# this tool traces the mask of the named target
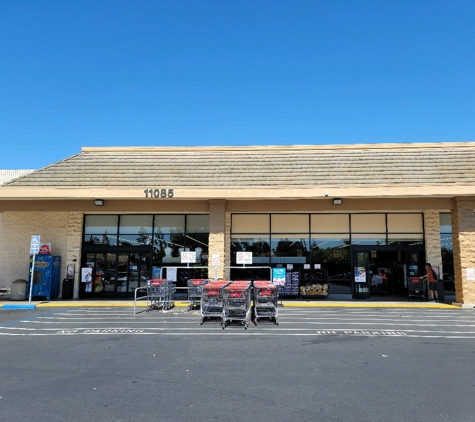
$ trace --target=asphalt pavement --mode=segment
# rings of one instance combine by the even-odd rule
[[[130,306],[39,306],[34,309],[0,309],[0,364],[2,376],[0,386],[0,420],[68,421],[73,420],[130,421],[180,421],[191,419],[197,422],[214,420],[243,421],[259,420],[266,421],[473,421],[475,413],[475,366],[475,311],[453,307],[436,308],[372,307],[309,307],[283,306],[278,308],[278,325],[270,321],[250,325],[246,331],[240,323],[223,328],[215,321],[201,322],[199,310],[188,311],[184,306],[135,314]]]

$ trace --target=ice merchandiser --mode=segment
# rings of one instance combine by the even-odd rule
[[[33,276],[32,297],[44,297],[48,300],[58,297],[60,280],[61,258],[60,256],[45,255],[36,255],[35,260],[35,266]],[[33,256],[31,254],[29,264],[29,276],[27,290],[27,294],[29,295],[31,279],[31,269],[33,261]]]

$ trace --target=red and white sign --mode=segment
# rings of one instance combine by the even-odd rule
[[[239,264],[247,264],[251,265],[252,263],[252,252],[236,252],[236,263]]]
[[[41,255],[50,255],[51,253],[51,243],[41,243],[40,245],[38,254]]]
[[[181,263],[196,263],[196,252],[194,251],[182,251],[181,254]]]

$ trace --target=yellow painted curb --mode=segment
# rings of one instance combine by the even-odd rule
[[[431,303],[416,303],[412,304],[408,303],[386,303],[382,302],[372,303],[357,303],[353,302],[329,303],[292,303],[284,303],[283,307],[333,307],[360,308],[424,308],[447,309],[460,309],[460,307],[452,305],[447,304]]]
[[[354,302],[350,301],[346,302],[317,302],[279,301],[279,307],[298,308],[329,308],[333,307],[338,308],[377,308],[430,309],[463,309],[459,306],[447,304],[422,302],[417,303],[401,302]],[[79,307],[134,307],[134,301],[96,301],[81,300],[77,301],[64,301],[42,302],[38,301],[33,303],[39,308],[56,307],[70,308]],[[174,301],[174,307],[188,307],[188,301]],[[138,308],[143,308],[147,306],[146,301],[138,301],[135,306]],[[0,303],[0,309],[3,304],[24,304],[28,302],[14,302],[6,301]]]

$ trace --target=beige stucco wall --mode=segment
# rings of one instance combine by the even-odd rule
[[[475,200],[468,200],[458,199],[454,201],[454,207],[452,211],[452,221],[454,264],[456,299],[457,302],[465,305],[475,304],[475,281],[467,279],[467,270],[471,270],[475,269]]]
[[[440,238],[440,214],[438,210],[426,210],[424,213],[425,244],[426,251],[426,262],[430,262],[432,266],[438,266],[440,277],[443,272],[442,266],[442,262]]]
[[[441,268],[439,225],[439,211],[446,210],[448,203],[446,199],[434,201],[434,207],[430,209],[420,209],[423,203],[418,200],[345,200],[342,206],[333,206],[329,201],[308,200],[292,201],[229,201],[216,199],[208,201],[168,202],[117,201],[108,201],[104,207],[95,207],[89,203],[71,202],[64,211],[60,211],[60,204],[56,201],[36,203],[40,211],[32,211],[34,202],[29,201],[29,211],[12,210],[0,212],[0,287],[10,287],[13,280],[28,277],[28,259],[31,234],[40,234],[42,242],[52,243],[53,254],[62,256],[61,278],[65,277],[67,264],[75,263],[76,271],[74,297],[78,298],[83,220],[83,213],[119,213],[168,212],[172,213],[209,212],[210,218],[209,256],[211,264],[212,253],[220,255],[220,266],[230,266],[230,237],[231,213],[236,212],[372,212],[378,211],[385,212],[403,211],[424,212],[424,220],[426,235],[426,260]],[[457,299],[462,303],[467,300],[467,296],[462,296],[462,287],[475,287],[475,283],[467,284],[457,284],[458,295]],[[467,251],[465,260],[472,256],[472,244],[461,241],[460,245]],[[229,278],[229,271],[220,268],[218,278]],[[469,233],[465,232],[461,238],[475,236],[475,225]],[[468,211],[473,204],[469,200]],[[456,242],[454,237],[454,256]],[[475,292],[472,301],[475,303]],[[474,267],[475,263],[468,263]]]
[[[213,254],[219,255],[220,259],[219,263],[220,267],[225,267],[226,235],[225,213],[226,201],[224,200],[211,200],[209,203],[209,261],[211,266],[211,262]],[[224,278],[224,268],[220,268],[217,274],[216,273],[217,278]],[[210,274],[209,276],[215,276]]]
[[[58,255],[62,257],[61,274],[61,279],[65,277],[67,263],[73,263],[73,259],[77,259],[79,264],[82,228],[82,213],[58,212],[28,212],[0,212],[0,286],[11,287],[12,282],[17,279],[28,279],[29,253],[32,234],[40,234],[42,243],[52,243],[52,255]]]

